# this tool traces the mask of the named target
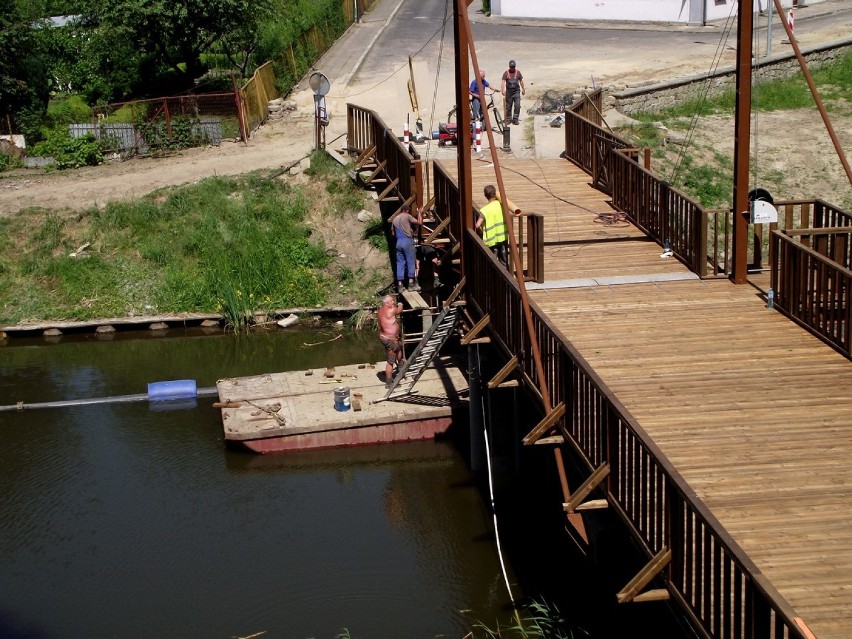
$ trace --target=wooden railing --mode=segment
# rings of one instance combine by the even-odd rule
[[[699,276],[705,276],[707,269],[707,225],[705,213],[699,204],[657,177],[622,152],[609,152],[606,158],[613,206],[624,213],[643,231],[662,245],[668,244],[675,255]]]
[[[852,226],[852,215],[843,210],[820,199],[792,199],[790,200],[779,200],[774,203],[778,211],[778,222],[769,224],[757,224],[750,226],[751,235],[748,252],[750,270],[771,270],[773,262],[769,237],[772,231],[805,228],[843,227]],[[724,256],[724,261],[710,261],[722,273],[729,272],[731,255],[733,219],[731,211],[708,211],[708,227],[711,233],[708,242],[708,251],[720,257]],[[713,235],[714,230],[718,231]]]
[[[522,213],[518,216],[512,216],[515,235],[519,251],[520,264],[513,270],[523,274],[527,281],[544,282],[544,217],[536,213]],[[450,215],[449,233],[452,243],[458,242],[462,236],[462,223],[460,209],[458,185],[454,179],[445,173],[441,166],[436,164],[433,170],[433,189],[435,200],[435,214],[440,222]]]
[[[618,514],[649,558],[671,552],[671,559],[659,574],[669,593],[707,637],[750,637],[754,639],[802,639],[804,635],[795,622],[791,608],[761,574],[672,465],[569,342],[562,337],[532,302],[533,319],[546,379],[537,378],[523,318],[520,291],[516,282],[498,265],[494,257],[476,234],[470,231],[464,236],[467,281],[466,294],[469,307],[480,316],[490,312],[490,327],[493,340],[509,356],[517,355],[526,387],[534,391],[546,383],[554,407],[563,402],[567,410],[559,428],[590,472],[608,464],[610,473],[600,486],[612,511]]]
[[[818,229],[802,229],[772,232],[772,255],[771,286],[774,293],[774,304],[780,311],[801,325],[809,329],[848,358],[852,358],[852,339],[849,334],[852,327],[852,276],[850,252],[852,244],[852,228],[847,226]],[[839,219],[829,215],[820,219]]]
[[[575,163],[592,177],[592,183],[595,188],[612,196],[613,206],[628,215],[633,222],[662,245],[667,241],[675,256],[702,278],[708,275],[708,246],[715,247],[718,243],[713,226],[708,226],[707,216],[700,205],[672,187],[638,163],[638,151],[625,140],[582,116],[589,111],[582,100],[565,112],[566,139],[565,157]]]
[[[603,90],[599,88],[589,93],[583,94],[582,98],[567,108],[566,111],[575,114],[596,125],[600,126],[603,122],[602,114],[603,102]]]
[[[639,165],[637,149],[633,149],[627,141],[602,128],[599,114],[587,96],[565,111],[565,156],[590,175],[595,188],[612,196],[612,206],[623,212],[650,237],[663,245],[668,242],[675,256],[700,277],[726,277],[731,270],[733,217],[732,211],[706,210],[698,203]],[[779,210],[779,223],[769,225],[769,232],[777,229],[841,227],[852,226],[852,215],[822,200],[782,200],[775,203]],[[773,260],[770,253],[767,265],[765,258],[764,225],[750,225],[749,269],[771,268]]]
[[[407,147],[381,119],[374,111],[347,103],[347,119],[348,149],[351,154],[358,154],[373,147],[374,158],[386,176],[389,184],[396,182],[395,188],[401,200],[410,203],[422,204],[422,162],[419,155],[410,143]]]
[[[435,214],[441,221],[449,217],[448,233],[452,243],[460,248],[463,228],[463,220],[461,209],[458,184],[454,178],[443,171],[440,165],[433,164],[433,192],[435,200]]]

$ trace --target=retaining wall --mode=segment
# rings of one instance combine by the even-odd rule
[[[718,95],[733,87],[735,82],[735,67],[725,67],[714,72],[626,90],[614,94],[614,106],[620,111],[627,114],[639,112],[655,112],[681,104],[689,100],[698,98],[708,80],[707,97]],[[754,76],[761,81],[781,79],[791,77],[800,72],[800,67],[794,54],[790,52],[757,61],[754,66]],[[852,50],[852,37],[846,39],[813,47],[802,51],[810,70],[841,59],[848,51]]]

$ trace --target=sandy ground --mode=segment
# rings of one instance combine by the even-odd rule
[[[314,145],[311,90],[301,89],[288,98],[296,101],[299,109],[282,120],[262,126],[247,143],[224,141],[220,146],[188,150],[163,158],[141,158],[64,172],[46,173],[37,169],[0,174],[0,216],[29,207],[76,209],[105,204],[109,200],[134,198],[166,186],[189,183],[211,176],[236,174],[254,170],[287,167],[308,155]],[[694,74],[707,69],[706,55],[688,55],[664,42],[645,44],[640,54],[633,45],[619,45],[619,35],[606,30],[608,41],[579,56],[578,47],[568,36],[563,43],[528,52],[526,109],[548,88],[567,92],[590,83],[593,74],[600,85],[633,85]],[[408,117],[407,73],[399,73],[399,55],[380,59],[332,83],[329,104],[333,117],[326,136],[328,148],[341,148],[345,142],[345,105],[347,100],[378,111],[390,123]],[[824,130],[810,124],[813,114],[807,114],[808,126],[803,126],[803,114],[788,112],[764,117],[760,135],[773,146],[771,165],[784,173],[796,173],[803,194],[825,194],[822,181],[815,179],[825,174],[834,154]],[[415,76],[421,96],[420,112],[427,126],[437,127],[452,103],[452,53],[444,49],[440,56],[439,42],[433,39],[415,64]],[[506,43],[484,40],[479,43],[480,65],[496,69],[505,62]],[[801,46],[840,39],[848,34],[848,24],[832,24],[802,35]],[[512,140],[520,156],[529,155],[533,141],[531,117]],[[729,147],[732,133],[722,125],[709,129],[713,142],[721,149]],[[696,46],[712,51],[718,38],[718,29],[708,28],[707,34],[695,33]],[[847,118],[839,133],[848,147],[852,126]],[[429,145],[424,154],[427,158],[438,157],[437,145]],[[733,51],[726,51],[721,64],[733,63]],[[436,74],[443,67],[442,81]]]

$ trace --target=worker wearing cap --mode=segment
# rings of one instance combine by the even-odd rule
[[[505,98],[505,120],[506,124],[510,124],[519,125],[520,105],[521,96],[525,95],[525,88],[522,73],[517,69],[515,60],[510,60],[508,70],[503,73],[501,84],[501,92]]]

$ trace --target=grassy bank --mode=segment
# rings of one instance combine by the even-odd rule
[[[654,113],[639,113],[632,116],[639,124],[621,128],[619,133],[638,146],[651,148],[655,172],[709,208],[727,207],[731,196],[733,163],[731,150],[701,133],[723,119],[729,123],[732,132],[736,93],[730,89],[721,95],[701,99],[697,97],[677,106]],[[753,112],[765,114],[806,110],[816,113],[814,102],[802,74],[787,79],[763,82],[758,74],[754,77],[753,98]],[[852,53],[847,53],[844,58],[813,71],[815,84],[836,128],[852,116]],[[801,187],[790,179],[798,176],[797,172],[788,172],[769,162],[757,162],[757,183],[787,197]],[[824,152],[829,158],[834,153],[825,134],[808,143],[824,145]],[[681,141],[675,145],[666,140],[666,129]],[[836,203],[848,207],[852,205],[847,196],[841,196]],[[764,129],[760,134],[768,139],[780,132]],[[838,184],[837,193],[846,193],[846,184]],[[814,196],[832,198],[823,192],[808,194]],[[734,140],[731,132],[725,139]],[[757,130],[753,124],[753,136]]]
[[[0,324],[18,324],[36,320],[75,320],[189,312],[221,312],[237,327],[256,311],[334,304],[340,300],[372,303],[373,283],[381,282],[383,273],[341,263],[337,250],[328,250],[322,236],[323,225],[348,226],[354,243],[362,242],[365,229],[354,218],[365,202],[341,167],[321,155],[313,156],[308,180],[257,174],[231,178],[212,178],[187,186],[165,189],[134,201],[113,203],[75,213],[30,209],[0,220]]]

